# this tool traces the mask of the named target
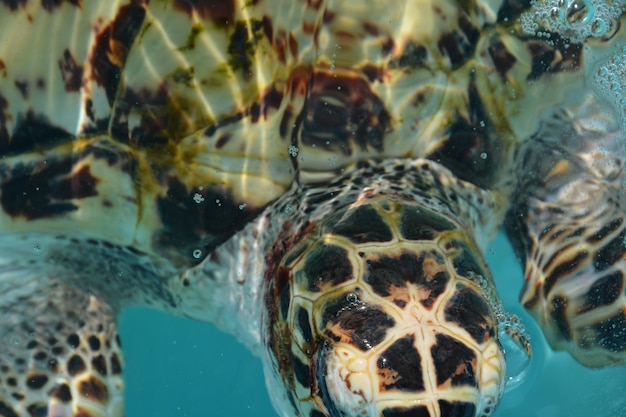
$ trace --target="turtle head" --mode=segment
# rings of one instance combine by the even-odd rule
[[[361,199],[341,209],[304,231],[298,241],[288,246],[269,275],[264,322],[267,350],[266,375],[275,406],[286,416],[296,415],[310,417],[491,416],[503,392],[505,377],[504,355],[498,336],[496,313],[487,293],[493,290],[489,272],[471,237],[450,217],[417,202],[386,196]]]

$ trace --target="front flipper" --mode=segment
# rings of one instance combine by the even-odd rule
[[[525,263],[525,283],[520,297],[522,303],[542,326],[547,339],[553,348],[567,350],[582,364],[592,367],[626,364],[626,303],[625,290],[626,268],[626,207],[624,146],[618,130],[608,125],[602,125],[601,112],[592,111],[590,117],[561,113],[546,123],[537,140],[529,144],[518,171],[522,179],[518,188],[519,194],[506,220],[507,232],[519,256]]]
[[[50,276],[26,273],[21,268],[6,266],[0,272],[0,417],[117,417],[123,415],[123,404],[122,355],[115,320],[115,310],[94,295],[71,287]]]

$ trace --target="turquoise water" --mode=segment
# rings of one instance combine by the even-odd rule
[[[250,354],[230,336],[221,332],[209,324],[194,322],[143,309],[133,309],[123,314],[121,328],[126,357],[127,417],[201,417],[224,416],[243,417],[252,416],[275,417],[265,386],[260,360]],[[532,337],[534,355],[529,374],[521,386],[507,393],[495,417],[626,417],[626,369],[589,370],[579,365],[565,353],[553,353],[546,346],[540,331],[516,302],[522,278],[521,272],[510,246],[503,236],[499,236],[487,253],[498,287],[508,311],[520,315]]]

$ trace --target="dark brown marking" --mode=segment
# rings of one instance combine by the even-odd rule
[[[232,137],[232,133],[225,133],[218,138],[216,142],[216,149],[220,149],[224,147],[230,140]]]
[[[437,400],[441,411],[441,416],[450,417],[474,417],[476,414],[476,405],[472,403],[457,401]]]
[[[249,204],[243,209],[239,208],[240,201],[235,200],[229,192],[220,187],[206,187],[202,190],[196,189],[189,189],[177,178],[171,177],[168,182],[168,192],[157,200],[157,208],[164,228],[157,233],[156,241],[161,248],[177,252],[184,263],[196,263],[200,261],[191,256],[194,250],[200,248],[205,253],[211,253],[213,249],[231,236],[251,220],[262,208],[257,208]],[[200,194],[204,198],[205,204],[196,204],[193,198],[196,193]]]
[[[559,251],[554,255],[543,268],[545,272],[552,263],[554,259],[557,259],[559,263],[545,279],[543,290],[543,295],[549,295],[552,289],[561,278],[570,275],[588,256],[588,252],[580,250],[573,258],[560,260],[558,259]]]
[[[235,15],[235,2],[232,0],[175,0],[173,4],[174,8],[190,15],[194,12],[198,14],[198,16],[205,19],[207,18],[220,27],[231,25],[234,23]]]
[[[119,375],[122,373],[122,369],[121,362],[117,354],[114,352],[111,356],[110,360],[111,364],[111,373],[114,375]]]
[[[419,353],[414,345],[415,341],[415,335],[408,335],[396,341],[381,354],[377,362],[379,378],[381,382],[381,391],[397,390],[411,392],[420,392],[424,391],[423,371],[421,364],[421,358]]]
[[[92,359],[92,368],[99,372],[102,376],[106,376],[107,374],[107,368],[106,361],[103,355],[98,355]]]
[[[54,387],[50,393],[50,395],[56,398],[65,404],[69,403],[72,399],[72,397],[70,389],[68,385],[64,383]]]
[[[356,243],[383,242],[390,241],[393,236],[389,227],[382,219],[374,207],[368,205],[361,205],[354,209],[348,210],[346,214],[340,217],[339,221],[333,224],[330,228],[331,233],[347,237],[352,241]]]
[[[448,129],[448,137],[434,153],[428,156],[428,158],[442,164],[453,172],[459,178],[473,183],[485,188],[489,188],[493,181],[497,179],[498,167],[498,161],[502,160],[502,140],[494,130],[490,114],[486,110],[481,96],[473,76],[471,76],[471,80],[468,86],[468,117],[458,114]],[[483,158],[484,153],[487,157]]]
[[[136,2],[120,7],[114,20],[97,34],[93,49],[90,54],[90,61],[93,72],[94,81],[105,89],[109,103],[112,104],[115,99],[122,72],[122,68],[125,63],[130,47],[142,26],[146,11],[143,5]]]
[[[467,286],[459,283],[456,287],[456,291],[454,295],[448,302],[445,309],[445,319],[450,322],[454,322],[458,324],[480,345],[489,338],[494,336],[494,329],[489,306],[483,296],[478,294]]]
[[[588,306],[585,311],[593,309],[602,306],[609,305],[616,301],[624,291],[624,278],[621,271],[615,271],[615,272],[597,279],[591,286],[586,296],[586,300],[585,305]]]
[[[26,384],[29,388],[34,389],[39,389],[43,387],[48,381],[48,377],[45,375],[31,375],[27,377]]]
[[[454,241],[455,246],[462,250],[454,256],[453,263],[456,273],[461,276],[471,279],[477,275],[481,275],[485,276],[485,272],[483,270],[482,263],[477,259],[477,255],[464,242]]]
[[[390,60],[389,65],[390,68],[417,68],[424,67],[426,61],[428,57],[427,49],[422,45],[418,44],[413,41],[409,41],[404,47],[401,55]]]
[[[5,113],[9,106],[8,101],[0,94],[0,152],[4,154],[6,153],[6,151],[12,147],[13,143],[10,139],[8,130],[7,121],[11,119],[12,115]]]
[[[29,349],[33,349],[38,346],[38,342],[35,340],[31,340],[26,344],[26,348]]]
[[[623,225],[623,218],[617,218],[604,226],[596,232],[588,237],[586,241],[590,243],[594,243],[600,241]]]
[[[80,382],[78,389],[81,394],[85,397],[92,401],[97,402],[101,404],[106,404],[109,396],[108,390],[106,386],[99,380],[93,377],[89,377],[88,379]]]
[[[456,228],[454,224],[441,215],[437,215],[429,210],[421,209],[411,206],[403,206],[400,222],[400,232],[405,239],[412,240],[433,240],[439,236],[440,232],[447,230],[453,230]]]
[[[559,296],[554,296],[551,300],[552,307],[550,312],[550,316],[551,316],[556,326],[564,340],[568,341],[571,340],[571,332],[570,327],[567,316],[567,310],[568,302],[566,298]]]
[[[34,355],[33,356],[34,359],[39,361],[43,361],[43,360],[47,359],[47,354],[41,350]]]
[[[277,279],[273,286],[276,288],[280,288],[280,293],[278,298],[279,304],[279,311],[282,319],[286,321],[288,314],[291,301],[291,288],[289,284],[289,273],[287,269],[281,266],[278,271]]]
[[[256,45],[263,35],[263,24],[259,21],[254,20],[249,22],[237,22],[233,33],[230,39],[230,43],[228,47],[229,59],[228,61],[232,69],[241,71],[245,79],[251,78],[252,59]],[[249,36],[252,32],[252,37]],[[285,43],[286,46],[286,38]]]
[[[598,344],[606,350],[617,353],[626,351],[626,316],[623,310],[618,313],[618,314],[608,319],[594,325],[594,328],[598,336]]]
[[[75,376],[82,373],[86,370],[86,365],[82,358],[79,355],[75,354],[68,359],[67,364],[67,371],[70,376]]]
[[[80,343],[80,339],[77,334],[73,333],[67,337],[67,343],[70,347],[74,349],[78,347]]]
[[[88,343],[92,351],[97,351],[100,349],[101,345],[99,338],[93,335],[90,335],[88,339]]]
[[[310,320],[308,311],[304,307],[299,307],[297,314],[297,321],[299,330],[303,337],[305,343],[309,343],[313,342],[313,336],[311,328]]]
[[[308,97],[302,112],[301,140],[304,145],[318,147],[329,151],[340,152],[347,156],[352,154],[351,144],[354,144],[364,151],[371,149],[382,151],[384,147],[383,137],[391,128],[391,117],[385,107],[384,103],[370,87],[370,83],[356,70],[352,73],[340,73],[318,70],[313,75]]]
[[[54,125],[44,115],[37,115],[30,110],[26,114],[18,117],[15,129],[9,142],[8,132],[5,140],[1,139],[3,135],[2,130],[4,119],[0,111],[0,152],[4,155],[10,155],[22,153],[38,148],[51,147],[73,140],[75,136],[62,128]],[[0,96],[0,109],[2,106],[2,100]]]
[[[63,52],[63,57],[58,60],[58,65],[61,72],[61,77],[65,84],[65,90],[68,92],[74,92],[79,91],[82,86],[82,81],[84,68],[79,64],[68,49]]]
[[[297,381],[304,387],[309,387],[311,379],[310,371],[310,367],[302,362],[298,357],[292,354],[291,356],[292,364],[295,376]]]
[[[309,417],[327,417],[326,414],[325,414],[318,410],[314,409],[312,410],[311,411]],[[294,407],[294,409],[297,409],[297,407]]]
[[[497,23],[512,22],[514,18],[531,7],[531,0],[506,0],[503,1],[497,14]]]
[[[384,58],[388,56],[394,51],[395,47],[396,47],[395,42],[392,37],[389,37],[382,43],[381,48],[381,54]]]
[[[438,48],[441,53],[449,58],[452,68],[457,68],[467,61],[471,57],[474,55],[475,48],[480,35],[480,32],[466,16],[461,14],[458,19],[458,26],[452,31],[442,35],[438,43]]]
[[[15,80],[15,85],[17,89],[18,89],[24,100],[27,100],[28,98],[29,87],[28,82]]]
[[[517,61],[517,58],[512,54],[511,54],[502,41],[498,39],[497,41],[491,43],[488,48],[488,52],[493,62],[494,66],[496,70],[503,80],[506,80],[507,72],[513,67]]]
[[[477,365],[477,361],[476,354],[462,342],[444,334],[436,334],[436,343],[431,349],[431,353],[436,371],[437,381],[438,387],[448,381],[454,386],[469,385],[467,386],[477,387],[478,383],[475,376],[475,369]]]
[[[418,258],[413,254],[404,253],[397,258],[382,255],[378,261],[367,261],[367,271],[364,277],[366,283],[370,285],[375,293],[384,297],[391,297],[393,302],[402,308],[411,301],[407,284],[417,285],[420,297],[419,301],[427,308],[431,308],[435,301],[445,289],[450,277],[443,266],[439,266],[429,254]]]
[[[30,417],[48,417],[48,408],[46,404],[32,404],[26,408],[28,412]]]
[[[431,416],[426,406],[416,406],[414,407],[401,407],[387,408],[382,411],[382,416],[385,417],[431,417]]]
[[[605,270],[623,260],[626,253],[626,245],[623,243],[626,242],[626,230],[624,230],[617,236],[599,250],[594,257],[593,264],[595,270],[599,272]]]
[[[9,8],[9,10],[13,11],[17,10],[18,7],[22,7],[26,4],[28,0],[2,0],[1,3],[5,5],[5,6]],[[1,407],[0,410],[1,412]]]
[[[328,335],[334,339],[354,344],[362,351],[366,351],[376,346],[383,340],[387,332],[395,323],[394,319],[376,306],[360,301],[358,297],[358,289],[354,292],[345,294],[336,299],[325,307],[322,317],[321,328],[325,328]]]
[[[42,0],[41,3],[43,8],[50,13],[54,12],[56,8],[60,7],[62,3],[68,3],[77,7],[82,8],[82,0]]]
[[[549,43],[543,40],[525,42],[526,47],[532,57],[531,70],[525,79],[530,81],[537,80],[543,76],[568,71],[579,71],[582,55],[582,44],[572,43],[558,33],[552,32]]]
[[[318,292],[328,287],[335,287],[340,284],[353,278],[354,271],[349,259],[347,251],[343,248],[338,246],[332,245],[321,244],[311,251],[306,259],[306,263],[304,267],[304,274],[307,281],[307,290],[313,292]]]
[[[380,82],[384,81],[388,74],[385,68],[376,66],[372,64],[366,64],[361,67],[360,71],[367,77],[370,82],[374,82],[375,81]]]

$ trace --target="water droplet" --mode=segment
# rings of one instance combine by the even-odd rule
[[[198,249],[195,249],[192,254],[192,256],[196,259],[200,259],[202,256],[202,250]]]

